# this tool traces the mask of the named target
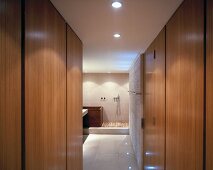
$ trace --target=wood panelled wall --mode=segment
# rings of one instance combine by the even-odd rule
[[[153,125],[154,109],[153,111],[154,99],[154,78],[153,74],[154,70],[154,53],[153,44],[151,44],[147,50],[145,54],[144,61],[144,132],[143,147],[144,145],[143,152],[144,152],[143,156],[143,160],[144,170],[148,169],[150,165],[151,166],[154,166],[155,164],[152,154],[154,150],[154,141],[153,137],[155,137],[155,136],[151,134],[155,134],[156,135],[154,131]]]
[[[164,169],[164,165],[165,155],[164,157],[165,149],[165,27],[157,37],[147,50],[145,54],[144,63],[144,118],[145,122],[144,131],[144,169],[150,169],[150,167],[159,167],[156,169]]]
[[[71,29],[49,0],[28,0],[23,4],[17,0],[0,0],[0,75],[1,77],[0,88],[0,170],[21,170],[19,169],[38,170],[57,169],[64,170],[68,169],[82,170],[82,71],[82,44],[80,40]],[[25,39],[21,39],[21,33],[25,33]],[[25,18],[21,21],[21,14],[24,14]],[[25,115],[25,122],[20,118]],[[25,4],[25,11],[21,11],[22,8]],[[20,146],[25,142],[25,148]],[[25,89],[21,89],[21,85],[24,85]],[[26,127],[21,129],[21,124]],[[21,109],[21,105],[26,107]],[[21,165],[21,161],[26,164]],[[25,23],[24,27],[21,23]],[[25,46],[20,45],[25,43]]]
[[[191,170],[201,170],[203,165],[203,126],[204,104],[204,47],[203,49],[204,43],[203,39],[204,37],[204,0],[185,0],[167,24],[166,37],[166,109],[166,170],[182,170],[186,169]]]
[[[1,0],[0,3],[0,170],[21,170],[21,14],[20,16],[21,6],[18,0]]]
[[[82,63],[82,43],[81,41],[69,26],[67,24],[67,169],[70,170],[81,170],[83,169],[82,150],[83,141],[82,136],[83,131],[82,118]]]
[[[55,169],[66,170],[66,23],[48,0],[30,0],[26,2],[26,28],[25,33],[26,37],[25,44],[26,42],[25,51],[26,54],[25,59],[25,71],[26,93],[26,112],[25,110],[26,118],[26,169],[34,170],[43,169],[43,170],[50,169]]]
[[[211,0],[207,0],[207,30],[206,34],[207,40],[206,46],[207,50],[206,67],[206,110],[207,108],[206,117],[206,135],[207,139],[206,140],[207,143],[206,148],[206,170],[212,170],[213,168],[213,1]]]

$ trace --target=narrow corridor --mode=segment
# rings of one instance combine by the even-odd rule
[[[213,0],[0,0],[0,170],[213,170]]]
[[[131,140],[129,135],[89,135],[85,142],[83,146],[84,164],[84,170],[134,170],[138,170],[136,159],[133,150]]]

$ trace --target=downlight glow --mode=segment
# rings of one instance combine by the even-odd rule
[[[123,5],[119,2],[113,2],[112,5],[113,8],[121,8],[122,6]]]
[[[117,33],[113,35],[115,38],[120,38],[121,36],[121,35]]]

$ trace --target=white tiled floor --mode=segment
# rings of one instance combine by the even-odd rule
[[[84,164],[84,170],[134,170],[138,170],[136,159],[133,150],[131,142],[130,137],[129,135],[89,135],[83,146]]]

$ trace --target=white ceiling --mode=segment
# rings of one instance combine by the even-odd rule
[[[130,66],[135,58],[141,53],[143,53],[161,30],[178,7],[181,4],[182,0],[120,0],[124,6],[119,9],[112,8],[111,4],[113,0],[51,0],[54,5],[69,24],[77,34],[84,44],[83,63],[83,68],[84,72],[96,73],[111,72],[128,72]],[[121,33],[121,38],[117,39],[113,37],[114,33]]]

